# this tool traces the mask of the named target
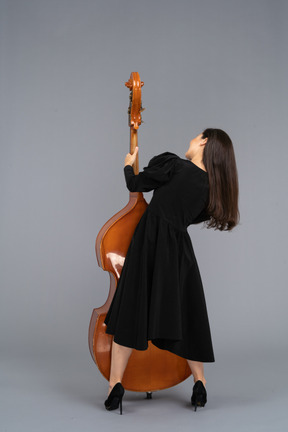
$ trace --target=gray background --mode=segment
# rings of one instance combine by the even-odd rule
[[[287,427],[287,222],[287,36],[288,2],[279,0],[186,0],[122,1],[62,0],[1,0],[1,81],[1,171],[1,404],[0,431],[91,431],[100,426],[122,430],[176,430],[194,429],[227,431],[284,431]],[[129,129],[127,123],[128,91],[124,84],[132,71],[138,71],[145,84],[143,90],[144,121],[139,130],[139,152],[140,170],[156,153],[172,151],[184,158],[190,139],[207,127],[220,127],[230,135],[234,144],[239,174],[241,223],[232,233],[223,233],[194,226],[189,229],[203,280],[215,353],[215,363],[205,364],[208,404],[194,413],[190,404],[192,377],[175,387],[154,394],[152,401],[143,400],[143,393],[125,392],[122,415],[104,410],[108,384],[93,362],[88,349],[87,336],[92,309],[105,303],[109,288],[109,275],[97,266],[94,249],[95,237],[105,222],[129,202],[123,174],[124,158],[129,149]],[[150,201],[152,191],[145,196]]]

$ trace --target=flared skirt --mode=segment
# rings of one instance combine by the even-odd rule
[[[158,347],[190,360],[209,362],[215,361],[205,297],[200,273],[190,237],[188,231],[179,229],[153,211],[148,206],[137,225],[130,243],[115,293],[105,319],[106,333],[114,335],[114,341],[119,344],[139,350],[147,350],[149,340]]]

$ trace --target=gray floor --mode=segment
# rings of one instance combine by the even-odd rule
[[[145,393],[126,391],[123,400],[123,416],[119,415],[119,410],[109,412],[105,410],[103,403],[106,397],[107,383],[94,364],[88,351],[80,353],[83,357],[77,359],[75,355],[56,355],[51,352],[47,355],[15,355],[11,358],[1,359],[1,432],[47,431],[94,431],[103,426],[110,430],[124,431],[133,430],[141,431],[148,430],[191,430],[231,432],[244,431],[275,431],[283,432],[288,430],[288,420],[287,359],[279,351],[272,350],[268,352],[250,352],[248,356],[237,352],[226,354],[217,352],[217,362],[205,364],[208,400],[206,406],[194,412],[190,403],[190,399],[193,382],[191,377],[184,382],[174,387],[153,393],[153,400],[145,400]]]

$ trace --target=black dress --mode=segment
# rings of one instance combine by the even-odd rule
[[[153,157],[143,171],[136,176],[131,165],[124,166],[124,171],[127,188],[131,191],[147,192],[154,189],[153,195],[135,230],[127,252],[122,270],[113,299],[105,319],[106,333],[114,335],[114,341],[119,344],[139,350],[148,349],[148,339],[158,348],[167,350],[187,359],[205,362],[215,362],[205,298],[200,273],[187,227],[191,224],[199,223],[209,218],[205,210],[209,195],[208,174],[189,160],[183,159],[171,152],[166,152]]]

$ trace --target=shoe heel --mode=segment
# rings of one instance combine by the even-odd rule
[[[191,403],[193,407],[194,405],[194,411],[198,410],[197,409],[197,406],[204,407],[206,402],[205,401],[202,396],[202,394],[199,395],[198,394],[194,400],[193,401],[191,397]]]
[[[122,397],[120,400],[120,413],[122,416]]]

